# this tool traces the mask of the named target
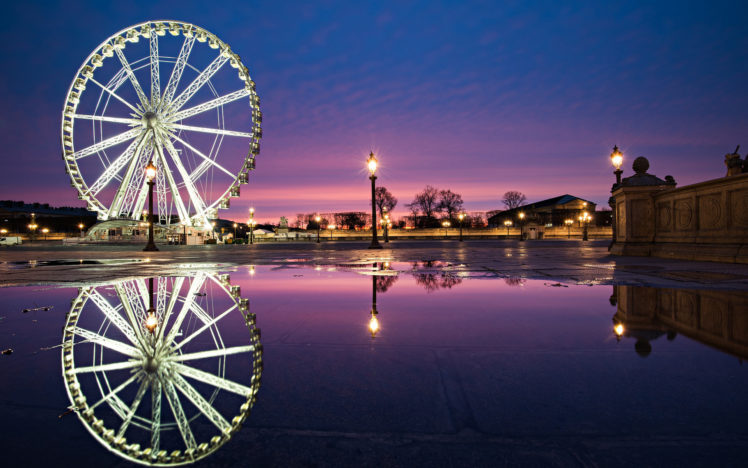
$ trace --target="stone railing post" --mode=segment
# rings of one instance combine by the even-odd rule
[[[614,238],[609,252],[616,255],[627,255],[646,256],[650,255],[655,235],[655,209],[653,195],[664,190],[675,188],[675,181],[669,176],[664,180],[647,173],[649,166],[648,160],[643,157],[637,157],[633,164],[634,175],[624,179],[614,189],[612,194],[614,199]]]

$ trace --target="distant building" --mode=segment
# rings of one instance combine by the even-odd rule
[[[488,223],[489,227],[504,227],[504,222],[508,220],[516,223],[520,212],[525,213],[526,221],[544,225],[563,226],[566,219],[573,219],[575,222],[581,214],[586,211],[592,216],[596,208],[596,203],[568,194],[522,206],[517,208],[496,213],[488,218]]]

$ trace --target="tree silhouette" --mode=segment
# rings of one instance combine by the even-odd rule
[[[385,187],[381,186],[376,187],[375,194],[375,203],[377,207],[380,218],[383,218],[384,214],[384,210],[390,212],[397,205],[398,201],[396,197]]]
[[[526,196],[522,192],[516,191],[507,191],[503,196],[502,202],[508,210],[520,207],[527,201]]]
[[[463,202],[461,195],[455,193],[448,189],[439,191],[440,200],[439,198],[438,208],[442,211],[446,213],[448,219],[452,221],[454,214],[462,210]]]

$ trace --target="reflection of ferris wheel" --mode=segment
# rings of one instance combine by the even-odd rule
[[[62,117],[63,157],[73,185],[91,210],[96,211],[100,220],[123,218],[139,219],[147,196],[147,186],[144,170],[150,159],[158,169],[155,185],[159,223],[168,225],[174,215],[183,224],[208,227],[207,219],[217,217],[217,208],[228,208],[230,197],[239,196],[239,186],[248,182],[249,171],[253,170],[261,136],[259,98],[247,69],[228,45],[204,29],[185,23],[170,21],[158,21],[139,24],[125,29],[107,39],[90,54],[76,74],[67,95]],[[227,156],[236,153],[248,155],[238,159]],[[234,128],[227,128],[226,122],[234,122]],[[248,102],[251,112],[245,110]]]
[[[91,434],[108,449],[132,461],[150,465],[176,465],[189,463],[206,456],[227,442],[243,423],[255,401],[262,370],[262,350],[254,315],[248,312],[248,301],[238,297],[239,288],[228,283],[228,275],[217,278],[213,275],[198,273],[190,277],[156,278],[157,287],[147,286],[145,280],[127,280],[104,286],[82,287],[68,314],[63,337],[62,368],[71,407]],[[249,334],[241,333],[240,323],[249,327]]]

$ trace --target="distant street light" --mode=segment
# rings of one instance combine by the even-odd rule
[[[151,159],[145,169],[145,173],[149,190],[149,198],[148,221],[149,233],[147,246],[142,250],[147,251],[156,251],[160,250],[156,246],[154,240],[154,227],[153,204],[153,194],[154,180],[157,173],[157,169]]]
[[[236,230],[238,225],[235,221],[233,224],[234,232],[234,242],[236,239]]]
[[[315,220],[317,224],[317,243],[320,243],[320,238],[321,220],[321,216],[317,215],[315,218]]]
[[[585,211],[579,218],[580,222],[583,226],[583,241],[587,241],[588,239],[588,225],[591,219],[592,219],[590,215]]]
[[[49,231],[49,229],[48,228],[44,228],[40,231],[44,234],[44,240],[47,240],[47,234]]]
[[[31,213],[31,221],[29,225],[28,224],[28,229],[31,231],[30,236],[30,242],[33,242],[33,239],[35,231],[38,227],[35,220],[35,213]]]
[[[253,244],[254,238],[254,233],[253,235],[255,221],[254,220],[254,214],[255,210],[252,206],[249,209],[250,218],[248,223],[250,227],[250,244]]]
[[[444,221],[442,224],[442,225],[445,229],[445,239],[448,239],[448,228],[450,227],[451,223],[448,221]]]
[[[513,224],[511,220],[506,220],[505,219],[504,224],[506,228],[506,233],[507,239],[509,236],[509,229],[512,225]]]
[[[378,162],[372,151],[367,160],[367,167],[370,173],[371,187],[372,213],[372,240],[369,249],[380,249],[383,247],[378,243],[377,232],[376,207],[375,198],[375,191],[376,171]]]
[[[520,224],[520,241],[525,241],[524,234],[524,224],[525,214],[524,212],[520,212],[518,216],[519,216]]]
[[[459,241],[462,242],[463,240],[463,233],[462,228],[463,230],[463,221],[465,216],[464,213],[460,213],[458,216],[459,222]]]
[[[84,237],[84,229],[85,225],[83,223],[79,223],[78,227],[80,231],[80,237]]]
[[[567,227],[567,238],[570,239],[570,231],[571,227],[573,224],[573,219],[566,219],[564,222]]]
[[[387,207],[383,208],[383,221],[382,219],[384,238],[384,242],[387,243],[389,242],[388,233],[388,229],[390,221],[390,217],[387,208],[385,208]]]
[[[330,230],[330,240],[333,240],[333,230],[337,227],[333,224],[331,224],[326,227]]]

